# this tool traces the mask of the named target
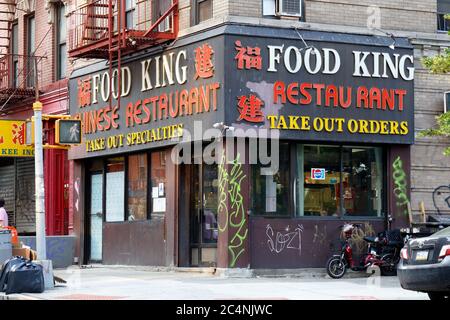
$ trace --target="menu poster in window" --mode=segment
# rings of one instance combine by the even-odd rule
[[[159,193],[158,191],[159,196],[164,196],[164,183],[159,183],[158,190],[159,188]]]
[[[158,198],[158,194],[159,192],[158,187],[152,187],[152,198]]]
[[[166,198],[154,198],[153,201],[153,212],[165,212],[166,210]]]

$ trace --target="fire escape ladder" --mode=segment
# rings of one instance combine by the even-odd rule
[[[121,88],[121,78],[122,56],[139,50],[160,44],[177,38],[179,23],[178,6],[179,0],[139,0],[132,2],[125,0],[86,0],[69,14],[69,56],[73,58],[98,58],[107,60],[109,64],[110,88]],[[110,101],[110,107],[115,96],[120,106],[120,94],[111,90]],[[130,3],[134,3],[130,8]]]
[[[31,58],[23,55],[19,55],[18,52],[14,52],[13,35],[13,25],[16,14],[17,7],[21,0],[0,0],[0,107],[3,103],[7,102],[11,103],[21,99],[25,98],[34,94],[34,90],[26,88],[26,83],[21,83],[20,80],[25,82],[24,71],[28,66],[28,64]]]

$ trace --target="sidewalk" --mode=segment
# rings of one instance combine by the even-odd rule
[[[305,269],[289,274],[279,271],[279,275],[269,277],[257,275],[250,277],[229,276],[213,274],[214,269],[180,268],[175,269],[121,266],[94,266],[86,268],[71,267],[64,270],[55,270],[54,274],[68,282],[63,285],[57,284],[54,289],[50,289],[41,294],[14,294],[7,296],[1,294],[0,299],[15,300],[49,300],[172,300],[259,299],[296,299],[301,300],[330,299],[372,299],[427,299],[426,295],[401,289],[396,277],[384,277],[368,276],[362,273],[350,273],[345,279],[335,280],[327,277],[322,269]]]

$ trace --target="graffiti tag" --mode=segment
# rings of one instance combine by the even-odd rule
[[[270,252],[275,253],[281,253],[285,249],[293,249],[298,251],[299,256],[301,255],[302,247],[302,239],[303,225],[299,225],[291,232],[289,225],[284,232],[275,232],[269,223],[266,227],[267,242]]]
[[[321,246],[326,240],[327,236],[327,226],[325,225],[323,226],[323,230],[320,230],[319,226],[317,225],[315,225],[315,231],[313,237],[313,243],[314,243],[318,242]]]
[[[442,214],[444,210],[445,211],[450,210],[450,185],[446,186],[447,185],[443,185],[436,188],[433,192],[433,203],[438,213],[438,214]]]
[[[393,172],[394,188],[394,192],[397,202],[396,201],[397,207],[404,207],[403,213],[408,214],[408,210],[405,206],[410,203],[409,199],[407,195],[407,183],[406,174],[403,168],[403,163],[399,155],[393,163]]]
[[[237,156],[231,163],[231,169],[229,174],[225,167],[225,153],[222,158],[222,162],[219,166],[219,200],[218,211],[225,215],[225,225],[219,225],[219,232],[223,232],[230,228],[235,232],[231,237],[228,246],[229,253],[231,254],[230,267],[234,267],[239,258],[245,251],[245,243],[248,233],[248,228],[246,222],[246,214],[243,202],[243,197],[241,191],[241,185],[246,176],[243,172],[239,153]],[[230,210],[228,210],[227,201],[230,201]]]

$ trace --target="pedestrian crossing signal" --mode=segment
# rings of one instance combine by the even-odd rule
[[[56,120],[55,125],[55,143],[63,145],[70,145],[81,144],[81,120],[73,120],[59,119],[61,120]]]

